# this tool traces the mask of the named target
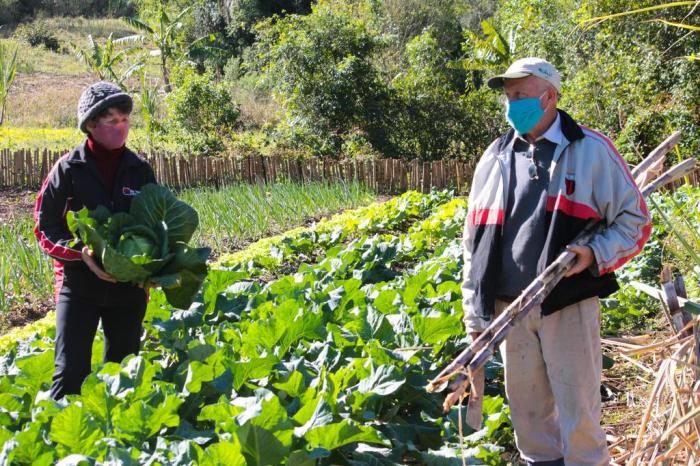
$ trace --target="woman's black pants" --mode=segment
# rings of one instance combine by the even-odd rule
[[[89,375],[91,368],[92,345],[100,319],[104,335],[104,346],[103,361],[108,362],[119,362],[129,354],[138,354],[140,347],[140,340],[147,299],[143,292],[143,299],[130,299],[125,302],[118,296],[103,296],[98,299],[77,295],[64,285],[58,297],[56,313],[55,371],[51,391],[51,398],[58,399],[67,394],[78,394],[85,378]]]

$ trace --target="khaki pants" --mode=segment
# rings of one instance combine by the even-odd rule
[[[607,465],[609,460],[605,435],[600,425],[601,409],[600,387],[602,366],[599,298],[593,297],[567,307],[543,318],[539,307],[535,308],[514,327],[500,347],[505,366],[506,391],[515,432],[516,444],[523,459],[529,462],[549,461],[564,458],[565,466],[590,465]],[[506,302],[496,301],[496,312],[500,313],[506,306]]]

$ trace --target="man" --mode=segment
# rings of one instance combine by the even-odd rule
[[[56,336],[55,369],[51,394],[54,399],[80,392],[81,384],[90,371],[93,339],[101,319],[104,333],[104,361],[120,362],[128,354],[137,353],[140,347],[141,325],[145,313],[147,297],[144,289],[125,283],[119,283],[102,269],[87,246],[72,243],[73,238],[66,224],[66,214],[69,210],[76,211],[84,207],[94,209],[101,204],[113,212],[128,211],[132,198],[144,184],[156,182],[151,166],[125,146],[129,128],[129,116],[133,106],[132,98],[113,83],[99,82],[86,88],[79,100],[78,111],[79,128],[87,135],[86,141],[59,159],[48,174],[38,194],[35,209],[35,233],[41,248],[55,260],[56,280]]]
[[[505,366],[506,391],[520,455],[530,465],[604,465],[609,461],[605,436],[600,424],[601,407],[600,386],[602,366],[599,299],[618,289],[613,272],[641,250],[651,230],[647,207],[625,163],[608,137],[576,123],[567,113],[556,108],[562,81],[558,72],[548,61],[531,57],[515,61],[504,74],[489,79],[488,87],[505,90],[506,117],[512,129],[492,143],[479,161],[473,179],[463,243],[465,264],[462,287],[465,326],[473,339],[551,263],[591,219],[603,221],[607,227],[588,243],[569,247],[577,256],[573,267],[542,304],[516,325],[500,348]]]

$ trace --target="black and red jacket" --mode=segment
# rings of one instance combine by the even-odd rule
[[[67,211],[77,211],[84,207],[94,209],[99,205],[105,205],[112,213],[128,211],[133,198],[144,184],[156,182],[153,170],[149,163],[125,147],[115,178],[113,188],[110,193],[85,142],[70,152],[64,155],[55,163],[43,183],[37,197],[34,212],[36,237],[42,250],[53,258],[56,277],[56,297],[64,286],[69,287],[72,294],[89,299],[94,298],[101,302],[108,296],[112,300],[142,299],[146,296],[142,289],[125,283],[111,283],[99,279],[81,259],[82,243],[72,244],[74,239],[66,224]]]

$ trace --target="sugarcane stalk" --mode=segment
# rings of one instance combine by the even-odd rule
[[[472,367],[470,364],[478,354],[491,354],[495,351],[492,342],[508,332],[517,321],[521,319],[533,308],[539,305],[549,293],[572,265],[575,254],[567,249],[554,261],[522,292],[520,296],[507,307],[472,343],[468,348],[461,353],[435,378],[429,384],[427,388],[429,392],[441,391],[452,376],[466,366]],[[590,238],[591,228],[597,224],[591,221],[574,242],[583,241]]]
[[[690,173],[696,166],[696,159],[687,159],[677,164],[648,184],[641,190],[643,197],[648,197],[649,195],[660,187],[670,183]]]
[[[632,177],[636,179],[640,174],[649,168],[666,155],[677,143],[681,135],[681,131],[679,130],[672,134],[651,152],[649,154],[646,158],[631,170]]]
[[[540,305],[575,262],[576,254],[566,249],[526,288],[516,300],[512,303],[493,321],[491,325],[474,340],[470,346],[461,353],[430,382],[426,388],[429,393],[443,390],[455,374],[462,374],[459,383],[449,385],[453,393],[460,392],[458,397],[448,395],[443,406],[446,411],[460,399],[470,382],[467,373],[476,373],[494,354],[497,348],[517,322],[527,315],[532,309]],[[691,159],[677,164],[644,187],[641,194],[646,197],[661,186],[671,182],[689,173],[695,166],[695,161]],[[590,222],[572,243],[586,244],[594,234],[604,227],[601,223]],[[650,156],[659,157],[656,149]]]

